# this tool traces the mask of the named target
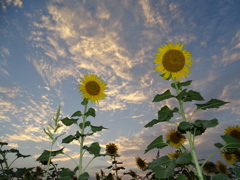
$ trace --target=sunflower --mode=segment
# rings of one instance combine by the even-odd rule
[[[226,162],[232,165],[233,164],[237,161],[237,159],[236,155],[231,152],[232,151],[226,150],[222,152],[221,151],[221,156],[225,158]]]
[[[182,152],[178,150],[173,153],[169,153],[168,155],[170,159],[175,159],[173,158],[177,159],[181,153]]]
[[[140,169],[144,171],[147,169],[147,162],[146,164],[145,160],[141,159],[143,158],[137,157],[134,159],[136,160],[136,164],[138,167]]]
[[[237,126],[229,126],[229,127],[225,129],[225,133],[228,134],[237,139],[240,140],[240,126],[236,125]]]
[[[88,99],[93,103],[95,103],[99,101],[99,100],[103,100],[106,96],[106,89],[107,89],[106,85],[102,79],[101,81],[101,78],[93,74],[88,74],[84,75],[84,78],[80,78],[81,82],[82,83],[78,85],[79,91],[82,95],[84,98]]]
[[[203,171],[207,174],[213,174],[217,173],[217,169],[216,165],[212,162],[206,162],[203,167]]]
[[[100,173],[96,173],[96,180],[100,180],[101,178],[99,174]]]
[[[130,170],[129,174],[134,178],[137,178],[137,175],[135,171],[131,170]]]
[[[226,167],[226,165],[224,165],[221,161],[217,161],[217,162],[216,166],[219,172],[220,173],[228,175],[228,171]]]
[[[178,41],[176,44],[172,44],[170,41],[168,44],[165,44],[158,48],[159,53],[155,53],[156,55],[154,62],[155,64],[159,64],[159,65],[155,67],[155,70],[162,73],[160,74],[166,79],[170,78],[177,79],[179,82],[182,76],[186,77],[188,73],[189,75],[190,73],[190,68],[192,65],[192,57],[191,53],[187,52],[186,50],[182,50],[184,46],[184,44],[180,44]]]
[[[183,144],[186,139],[184,135],[182,135],[179,131],[175,130],[170,130],[166,135],[166,139],[168,143],[169,141],[170,146],[178,148]]]
[[[118,148],[114,143],[110,143],[106,145],[106,153],[113,155],[117,155]]]

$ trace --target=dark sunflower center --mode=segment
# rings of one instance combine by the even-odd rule
[[[179,153],[175,153],[173,156],[175,156],[173,157],[177,159],[179,157]]]
[[[225,153],[225,156],[226,160],[231,161],[232,159],[232,155],[229,153]]]
[[[98,95],[100,92],[100,87],[98,83],[94,81],[90,81],[86,83],[85,88],[88,93],[88,94],[93,95]]]
[[[182,52],[178,50],[177,50],[172,49],[168,51],[164,54],[162,62],[165,69],[171,72],[177,72],[183,69],[183,68],[185,64],[185,58]]]
[[[171,133],[170,139],[172,142],[177,144],[178,143],[181,141],[181,137],[182,137],[180,133],[176,132],[172,134]]]
[[[145,162],[143,160],[139,159],[137,162],[138,166],[143,168],[144,166],[145,168]]]
[[[111,154],[116,154],[116,150],[117,151],[115,147],[114,146],[110,146],[109,148],[108,146],[108,152]]]
[[[230,133],[230,135],[239,140],[240,140],[240,132],[237,130],[232,130]]]

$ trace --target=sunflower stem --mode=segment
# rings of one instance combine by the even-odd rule
[[[199,178],[199,180],[203,180],[204,179],[203,176],[202,170],[199,164],[195,150],[194,139],[193,141],[194,137],[192,137],[192,135],[190,131],[188,131],[186,132],[190,147],[191,150],[191,154],[194,161],[195,167],[197,169],[197,173]],[[178,99],[180,110],[182,117],[183,121],[187,122],[187,121],[183,105],[183,101],[180,99]],[[176,90],[177,95],[181,94],[180,93],[180,91],[177,85],[177,81],[174,77],[174,82]]]
[[[204,162],[202,163],[201,168],[203,168],[203,167],[209,159],[217,153],[224,149],[226,146],[227,145],[223,146],[223,147],[216,150],[210,155],[206,158]]]
[[[80,142],[80,148],[79,163],[78,167],[79,171],[79,177],[83,172],[84,174],[83,169],[83,165],[82,167],[83,159],[83,154],[84,154],[83,150],[83,146],[85,137],[83,136],[82,136],[79,138],[81,139]],[[87,104],[83,105],[85,106],[84,109],[84,113],[82,117],[83,121],[82,123],[82,127],[79,127],[81,131],[81,134],[83,135],[84,133],[86,118],[87,118],[85,114],[87,111]]]

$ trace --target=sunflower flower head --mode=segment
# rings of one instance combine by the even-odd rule
[[[147,162],[146,164],[145,160],[141,159],[143,158],[137,157],[134,159],[136,160],[136,164],[138,167],[140,169],[144,171],[147,169]]]
[[[181,147],[184,142],[186,139],[186,138],[183,134],[176,130],[173,130],[173,129],[169,131],[166,135],[166,139],[170,146],[177,148]]]
[[[206,162],[203,167],[203,171],[207,174],[216,174],[218,172],[217,169],[216,165],[212,162]]]
[[[169,153],[168,155],[170,159],[175,159],[173,158],[177,159],[181,153],[182,152],[178,150],[172,153]]]
[[[137,176],[136,172],[132,170],[130,170],[129,174],[134,178],[138,177]]]
[[[158,49],[159,53],[155,53],[156,55],[154,62],[156,64],[158,64],[155,68],[156,71],[161,73],[162,76],[166,79],[170,78],[179,80],[180,81],[183,76],[186,77],[188,73],[189,75],[190,73],[190,68],[192,65],[192,57],[191,53],[187,52],[186,50],[182,50],[184,46],[185,45],[178,42],[175,45],[171,42],[167,43],[169,44],[164,44],[160,47]]]
[[[101,178],[99,174],[100,173],[96,173],[96,180],[100,180]]]
[[[106,153],[110,154],[114,156],[115,155],[117,155],[118,148],[115,143],[110,143],[106,145]]]
[[[237,161],[237,158],[235,154],[228,150],[223,150],[225,151],[221,152],[221,156],[225,158],[224,159],[226,160],[226,162],[232,165],[233,164]]]
[[[229,174],[227,169],[226,166],[227,165],[225,165],[220,161],[218,159],[216,166],[219,172],[220,173],[228,175]]]
[[[93,74],[87,74],[83,76],[85,77],[84,78],[80,78],[80,83],[78,86],[78,88],[81,95],[82,93],[83,98],[85,98],[89,100],[93,103],[98,103],[99,100],[103,100],[106,96],[106,92],[107,86],[103,80],[101,80],[101,78]]]
[[[237,126],[229,126],[229,127],[225,129],[225,133],[228,134],[237,139],[240,140],[240,126],[236,125]]]

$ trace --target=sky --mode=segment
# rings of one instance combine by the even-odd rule
[[[224,129],[231,125],[239,125],[240,116],[240,77],[239,73],[240,61],[240,1],[236,0],[193,0],[184,0],[180,1],[168,0],[67,0],[43,0],[39,1],[23,0],[0,0],[0,118],[0,140],[9,143],[9,148],[18,148],[22,154],[33,155],[29,158],[20,159],[13,163],[15,167],[40,165],[35,160],[43,151],[50,148],[51,142],[43,131],[53,120],[58,107],[61,106],[61,117],[71,116],[75,111],[84,110],[81,104],[82,98],[77,87],[80,78],[89,73],[93,73],[101,77],[107,84],[108,90],[106,99],[96,104],[90,104],[96,111],[96,117],[90,119],[93,125],[109,128],[88,139],[85,143],[99,142],[102,148],[101,152],[105,152],[105,145],[111,142],[118,146],[120,156],[118,160],[122,162],[126,172],[132,169],[141,174],[143,172],[136,167],[134,157],[139,156],[150,162],[156,155],[156,149],[144,154],[147,145],[161,134],[165,137],[166,132],[175,126],[169,123],[160,123],[151,128],[143,128],[146,124],[157,117],[157,112],[166,104],[172,108],[177,105],[175,101],[169,100],[157,103],[152,102],[155,95],[160,94],[169,88],[174,93],[174,89],[170,88],[171,81],[163,80],[154,69],[154,60],[157,49],[162,44],[170,42],[181,42],[185,44],[184,49],[192,54],[194,63],[191,69],[191,73],[184,81],[193,80],[189,88],[201,93],[206,102],[213,98],[231,102],[220,108],[197,112],[194,119],[218,119],[219,125],[208,130],[196,140],[196,147],[199,159],[204,158],[215,150],[214,143],[222,142],[220,135],[224,135]],[[110,157],[102,157],[94,160],[87,171],[92,175],[110,165]],[[63,145],[60,138],[53,149],[60,149],[64,145],[67,153],[73,157],[77,157],[79,150],[76,143]],[[59,163],[59,167],[74,167],[74,163],[65,156],[60,156],[54,161]],[[190,115],[197,102],[192,102],[185,105],[186,114]],[[68,135],[77,131],[72,127],[65,127],[60,130]],[[174,151],[171,147],[160,150],[161,156]],[[173,120],[179,123],[180,117],[176,116]],[[84,163],[90,158],[87,154]],[[221,157],[215,156],[212,161]]]

